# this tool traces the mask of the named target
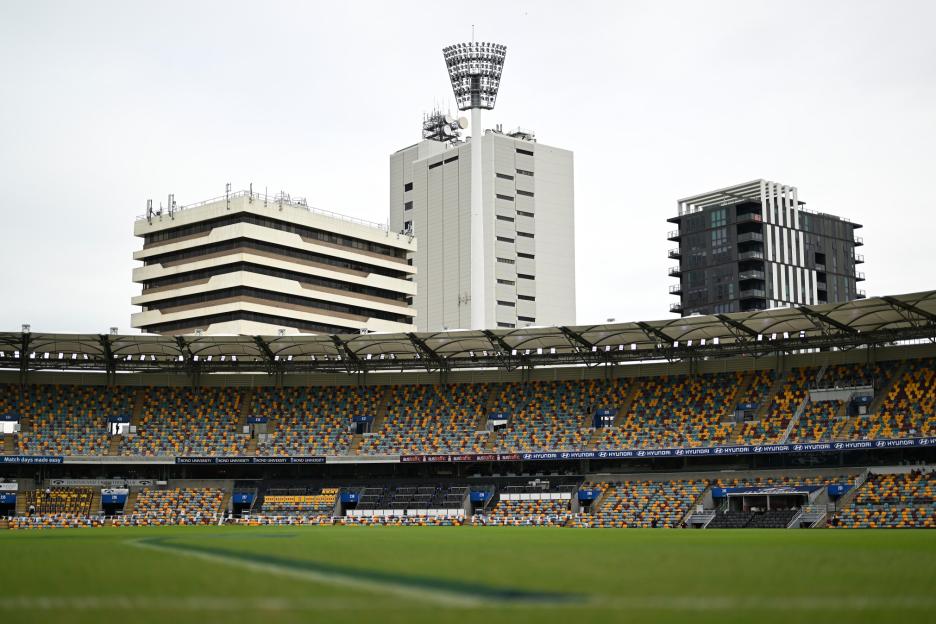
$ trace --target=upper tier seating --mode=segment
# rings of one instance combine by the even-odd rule
[[[838,512],[829,522],[829,526],[845,528],[936,528],[936,473],[915,471],[909,474],[870,475],[858,491],[851,504]]]
[[[818,369],[812,368],[799,368],[789,371],[786,377],[761,418],[743,424],[739,433],[735,436],[734,443],[751,445],[762,444],[774,444],[779,442],[799,406],[807,396],[810,384],[814,382]]]
[[[857,419],[850,435],[851,439],[870,439],[936,436],[936,360],[912,360],[905,363],[905,369],[884,397],[877,413]]]
[[[123,440],[120,454],[129,456],[184,455],[202,456],[207,455],[229,456],[245,454],[249,441],[248,436],[238,431],[241,396],[239,391],[223,388],[203,388],[196,390],[188,388],[152,387],[145,390],[142,414],[136,433]]]
[[[608,382],[590,380],[579,382],[553,382],[509,383],[496,387],[491,411],[509,414],[507,427],[500,432],[494,449],[501,452],[531,452],[547,450],[572,450],[586,448],[592,432],[592,414],[596,408],[614,405],[616,400],[609,392]],[[609,391],[613,396],[613,387]]]
[[[598,448],[649,448],[706,446],[723,443],[731,429],[731,424],[721,422],[723,417],[733,412],[737,403],[736,395],[743,376],[734,374],[644,378],[633,381],[634,397],[629,413],[618,417],[619,426],[605,428]]]
[[[346,453],[351,442],[350,424],[354,416],[376,416],[384,390],[380,387],[366,386],[327,386],[319,387],[260,388],[255,391],[251,411],[253,416],[268,417],[270,438],[259,443],[256,454],[265,456],[276,455],[336,455]]]
[[[27,418],[31,424],[17,435],[18,453],[27,455],[103,455],[108,448],[110,439],[107,424],[108,416],[129,415],[132,409],[132,390],[120,387],[48,385],[28,385],[21,387],[4,385],[0,391],[0,413],[13,412]]]
[[[386,420],[375,434],[366,437],[361,448],[361,454],[396,454],[475,453],[483,451],[476,435],[488,389],[486,385],[472,384],[414,385],[397,386],[390,389],[386,407]]]

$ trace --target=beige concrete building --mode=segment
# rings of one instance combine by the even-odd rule
[[[143,239],[143,247],[132,256],[144,265],[133,270],[133,281],[142,285],[142,292],[131,301],[142,310],[132,315],[132,326],[150,334],[239,334],[399,332],[415,330],[412,300],[416,293],[415,271],[410,261],[417,248],[413,237],[391,232],[383,226],[308,207],[304,201],[282,196],[272,198],[244,190],[183,208],[151,210],[134,223],[134,234]]]
[[[484,252],[483,257],[484,319],[478,324],[471,319],[471,142],[425,140],[390,155],[390,230],[414,233],[420,242],[414,260],[418,289],[414,299],[418,331],[439,331],[444,329],[524,327],[534,325],[570,325],[575,323],[574,208],[573,152],[536,142],[532,132],[488,130],[481,137]]]

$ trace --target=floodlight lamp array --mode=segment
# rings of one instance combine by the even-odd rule
[[[487,42],[469,42],[456,44],[443,48],[443,53],[456,100],[459,110],[466,110],[477,108],[490,110],[494,108],[506,54],[506,45]]]

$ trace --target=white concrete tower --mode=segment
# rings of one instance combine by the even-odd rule
[[[482,134],[481,110],[494,108],[506,54],[506,46],[487,42],[470,42],[444,47],[443,53],[452,85],[457,105],[460,110],[471,110],[471,201],[470,220],[471,242],[470,281],[471,285],[470,322],[472,329],[484,329],[485,312],[484,241],[482,154]]]

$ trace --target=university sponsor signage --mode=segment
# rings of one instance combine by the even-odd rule
[[[211,464],[215,465],[222,464],[226,465],[237,464],[318,464],[327,462],[325,456],[294,456],[272,457],[240,457],[236,456],[226,457],[189,457],[183,456],[175,458],[175,464]]]

